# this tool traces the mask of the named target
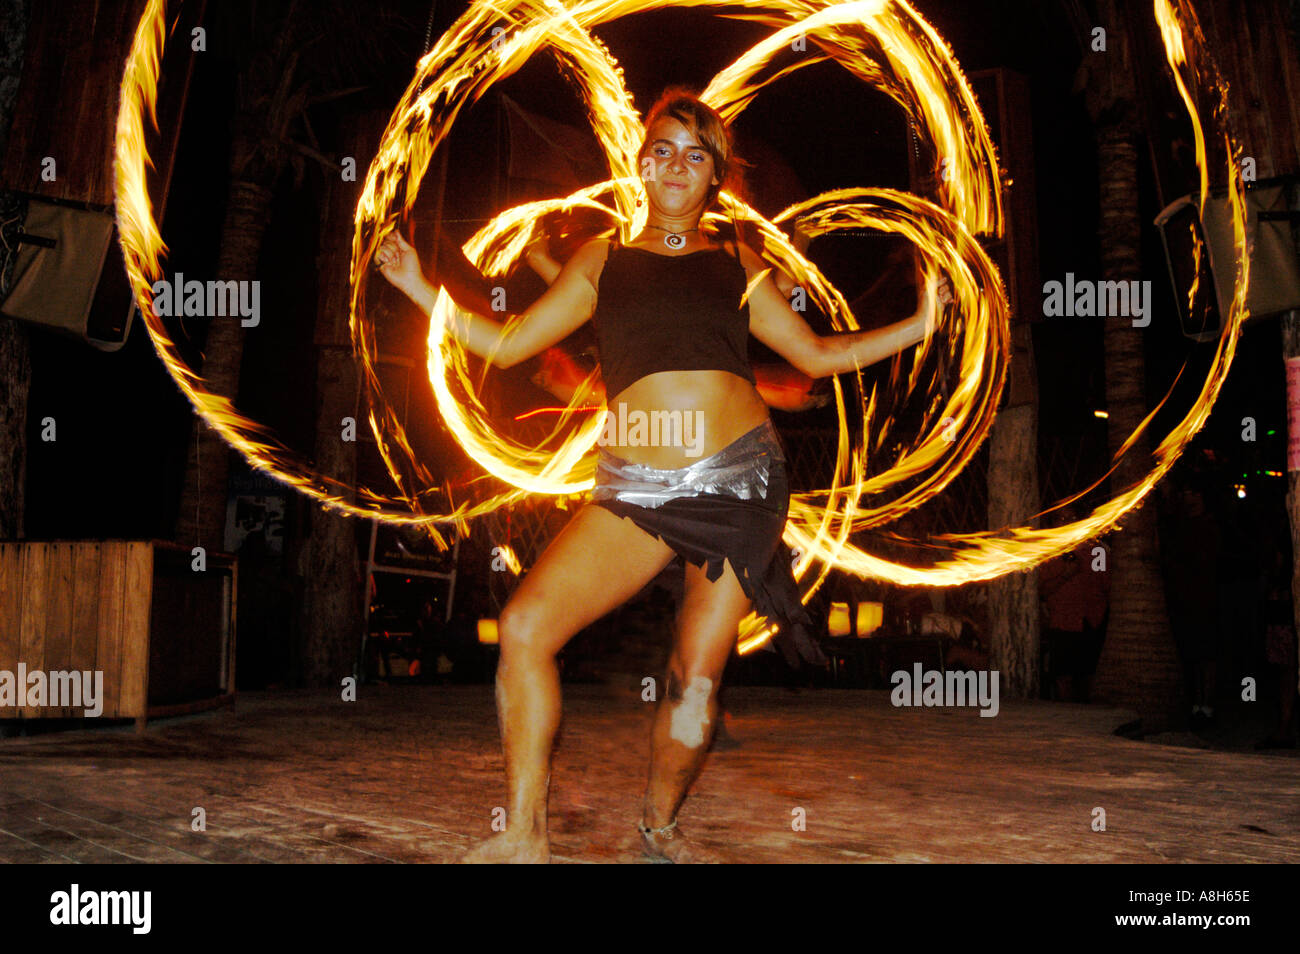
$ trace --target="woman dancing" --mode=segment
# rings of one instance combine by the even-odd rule
[[[649,776],[639,829],[647,856],[673,862],[721,860],[677,827],[677,813],[704,759],[715,724],[720,677],[751,606],[787,632],[810,621],[800,601],[789,549],[782,541],[789,496],[784,453],[746,358],[749,333],[812,378],[833,375],[871,364],[920,342],[933,326],[939,285],[927,286],[916,315],[880,329],[822,337],[795,312],[767,274],[740,304],[748,283],[768,265],[740,239],[710,243],[698,223],[737,172],[729,131],[718,114],[683,88],[669,88],[652,108],[637,161],[649,205],[646,229],[626,246],[606,237],[589,240],[577,250],[509,336],[500,322],[463,311],[451,330],[468,350],[503,367],[514,366],[567,337],[588,319],[594,319],[610,418],[660,422],[660,428],[606,427],[592,499],[552,541],[500,613],[496,695],[508,786],[508,829],[482,842],[463,859],[472,862],[545,862],[549,860],[547,814],[551,750],[562,712],[556,654],[573,635],[633,597],[679,554],[685,563],[685,592],[678,612],[665,689],[653,724]],[[423,275],[414,248],[393,232],[377,254],[382,275],[428,313],[437,291]]]

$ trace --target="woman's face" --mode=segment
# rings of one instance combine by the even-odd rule
[[[720,182],[715,174],[713,156],[682,122],[671,116],[662,116],[648,129],[646,145],[641,154],[639,171],[652,207],[664,214],[676,217],[692,213],[707,200],[710,188]]]

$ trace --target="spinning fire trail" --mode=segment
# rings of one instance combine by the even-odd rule
[[[166,35],[166,2],[151,0],[137,30],[123,77],[116,138],[116,211],[127,271],[155,350],[199,414],[255,466],[337,512],[422,528],[444,545],[441,530],[535,495],[577,495],[593,487],[601,415],[581,414],[576,395],[541,444],[520,444],[493,425],[478,395],[464,351],[446,329],[457,309],[444,287],[439,292],[428,333],[428,374],[443,419],[467,454],[507,488],[472,500],[466,488],[438,487],[416,457],[377,377],[374,335],[364,307],[370,264],[381,242],[415,203],[423,174],[460,113],[540,51],[551,52],[580,90],[593,129],[605,152],[612,177],[566,197],[505,209],[465,244],[463,252],[490,279],[511,271],[548,213],[584,208],[606,214],[625,241],[641,229],[647,212],[635,206],[635,155],[644,133],[618,66],[590,29],[624,16],[671,6],[726,10],[720,16],[762,23],[774,32],[713,78],[702,97],[730,123],[770,84],[798,69],[830,59],[892,98],[907,115],[935,163],[946,168],[933,201],[891,189],[853,188],[826,193],[782,211],[770,222],[725,191],[720,197],[727,214],[755,223],[766,261],[787,272],[840,331],[859,328],[844,298],[776,227],[795,220],[812,237],[845,228],[891,231],[912,241],[927,279],[948,275],[955,299],[906,369],[896,360],[887,388],[868,390],[856,374],[861,428],[850,428],[843,384],[833,379],[839,430],[837,459],[827,487],[792,495],[785,540],[803,554],[795,571],[801,577],[816,569],[809,596],[833,568],[898,584],[942,586],[989,579],[1035,566],[1115,526],[1159,482],[1207,419],[1229,369],[1246,311],[1245,212],[1237,149],[1226,130],[1226,86],[1213,67],[1190,0],[1153,0],[1171,75],[1195,132],[1201,210],[1210,194],[1204,113],[1209,113],[1227,158],[1237,264],[1234,300],[1206,380],[1186,415],[1155,448],[1149,473],[1077,522],[1042,531],[1029,526],[941,536],[926,543],[927,565],[888,561],[853,544],[853,533],[883,526],[938,495],[973,457],[993,422],[1009,362],[1009,312],[1000,276],[974,237],[1001,235],[1003,224],[996,155],[978,105],[947,45],[910,5],[900,0],[871,0],[834,4],[796,0],[521,0],[473,5],[423,59],[388,124],[358,203],[351,266],[353,343],[367,387],[370,423],[399,494],[390,496],[327,479],[216,393],[186,365],[152,306],[151,286],[160,276],[164,246],[146,187],[145,109],[154,117],[156,86]],[[893,413],[903,400],[922,410],[918,433],[899,435]],[[742,652],[769,634],[752,614],[742,626]],[[802,38],[808,52],[773,65]],[[716,229],[726,216],[710,212],[701,227]],[[1150,416],[1119,453],[1131,447]]]

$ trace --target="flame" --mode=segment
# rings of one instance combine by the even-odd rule
[[[460,113],[545,47],[573,79],[608,162],[611,177],[564,198],[530,202],[502,212],[467,242],[463,252],[488,276],[501,276],[515,266],[545,214],[585,208],[604,212],[625,241],[642,229],[647,212],[635,205],[635,156],[644,132],[616,62],[590,29],[620,17],[672,6],[722,9],[718,15],[765,24],[774,32],[714,77],[702,97],[732,122],[766,86],[806,66],[831,59],[899,104],[945,176],[936,178],[934,200],[886,189],[839,189],[788,208],[770,222],[729,193],[700,226],[710,232],[732,214],[756,225],[766,261],[792,275],[839,330],[859,327],[843,297],[775,226],[794,219],[813,236],[844,228],[871,228],[903,235],[917,248],[926,282],[945,274],[955,298],[909,361],[894,360],[887,388],[868,391],[856,375],[863,425],[850,429],[842,380],[832,380],[840,434],[828,487],[792,495],[785,540],[801,552],[795,575],[816,574],[806,592],[810,597],[832,568],[905,585],[956,585],[1030,568],[1112,528],[1143,499],[1206,420],[1230,365],[1246,309],[1245,209],[1236,148],[1225,130],[1226,86],[1213,68],[1189,0],[1152,0],[1169,67],[1195,130],[1201,209],[1209,195],[1206,139],[1193,90],[1213,92],[1216,126],[1229,155],[1230,192],[1239,271],[1231,312],[1197,402],[1154,450],[1151,472],[1079,521],[1052,529],[1010,528],[907,542],[932,558],[916,564],[887,560],[850,542],[854,533],[884,526],[938,495],[973,457],[992,425],[1009,362],[1009,313],[1001,277],[974,237],[1002,235],[1002,202],[997,157],[977,101],[945,41],[903,0],[862,0],[840,4],[794,0],[512,0],[474,3],[421,61],[387,126],[356,209],[351,270],[351,333],[367,390],[370,426],[399,491],[395,498],[325,478],[203,384],[184,362],[151,306],[150,288],[165,249],[152,216],[145,174],[148,157],[142,111],[153,114],[166,4],[150,0],[139,25],[123,78],[116,147],[118,217],[127,270],[156,351],[197,412],[255,466],[337,512],[423,527],[444,546],[440,526],[465,531],[468,520],[537,493],[569,498],[592,488],[601,415],[583,414],[581,386],[542,441],[527,445],[498,430],[479,397],[465,352],[447,329],[460,315],[445,288],[440,288],[430,318],[427,367],[441,416],[466,453],[507,488],[470,497],[469,488],[437,487],[415,454],[379,382],[375,338],[364,307],[371,262],[381,242],[412,207],[432,157]],[[891,411],[903,399],[922,409],[919,433],[899,435]],[[760,646],[775,630],[752,613],[742,625],[741,652]],[[507,335],[518,328],[527,311],[506,320]],[[802,38],[807,51],[790,58]]]
[[[167,251],[154,218],[148,189],[147,168],[151,167],[143,118],[146,109],[156,128],[156,91],[166,33],[164,0],[150,0],[138,25],[124,70],[115,135],[115,197],[119,235],[128,276],[148,334],[163,365],[201,417],[256,468],[293,487],[331,509],[354,516],[379,517],[391,523],[424,526],[442,547],[447,544],[429,517],[412,512],[411,500],[393,500],[363,488],[359,489],[315,472],[307,461],[274,439],[264,427],[238,413],[229,399],[208,390],[203,379],[188,366],[152,304],[152,286],[162,275],[160,258]],[[363,504],[350,502],[354,494]]]
[[[501,557],[507,568],[513,575],[518,576],[522,571],[522,566],[517,556],[513,550],[509,545],[502,544],[494,547],[494,551],[497,556]]]
[[[842,228],[867,227],[904,234],[918,246],[928,278],[949,274],[958,306],[941,325],[945,347],[929,346],[913,364],[910,382],[926,402],[925,430],[888,469],[867,479],[866,452],[884,446],[890,423],[873,399],[855,447],[848,439],[847,405],[840,381],[833,382],[842,438],[830,487],[794,498],[786,540],[804,549],[800,573],[817,564],[822,580],[856,529],[883,524],[939,493],[974,455],[992,423],[1009,359],[1007,303],[998,272],[973,238],[975,233],[1001,234],[1002,218],[996,156],[975,99],[947,47],[907,4],[861,2],[835,5],[742,3],[747,16],[775,26],[774,34],[718,75],[702,97],[731,121],[766,83],[830,56],[895,98],[950,163],[937,203],[892,190],[840,189],[786,210],[771,224],[730,194],[721,195],[723,210],[706,215],[703,227],[714,230],[731,214],[757,224],[767,259],[791,274],[840,329],[859,327],[844,299],[774,226],[795,216],[813,236]],[[415,202],[420,179],[459,111],[547,44],[571,70],[608,159],[612,177],[564,199],[533,202],[502,213],[465,244],[464,254],[489,276],[504,274],[534,237],[534,223],[544,214],[584,205],[612,193],[610,205],[598,205],[628,240],[645,221],[635,204],[635,155],[644,135],[616,65],[588,29],[617,17],[668,5],[661,2],[556,3],[523,1],[504,7],[473,7],[426,56],[389,122],[358,205],[353,261],[353,337],[368,364],[364,295],[368,262],[383,239]],[[465,352],[444,329],[459,313],[443,289],[431,314],[429,352],[431,381],[444,419],[462,447],[484,470],[517,488],[559,495],[588,490],[595,483],[592,454],[600,419],[575,420],[580,407],[576,397],[541,444],[524,446],[499,430],[476,395]],[[395,449],[409,446],[394,416],[388,414],[374,374],[367,374],[379,424]],[[772,74],[767,64],[801,35],[825,51]],[[747,644],[765,640],[772,632],[753,614],[742,627]],[[907,488],[894,501],[865,509],[858,504],[864,494],[884,495],[906,482]],[[940,394],[943,380],[959,381],[951,395]],[[524,316],[506,321],[507,336]]]

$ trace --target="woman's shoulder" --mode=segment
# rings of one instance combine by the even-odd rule
[[[609,250],[616,245],[613,236],[607,234],[591,238],[582,243],[575,252],[575,257],[582,256],[599,260],[603,260]]]
[[[606,235],[596,237],[588,240],[578,247],[567,264],[579,269],[591,282],[593,286],[597,286],[598,282],[609,252],[614,244],[611,236]]]
[[[755,274],[770,266],[741,238],[728,238],[722,241],[721,246],[727,254],[738,261],[751,280]]]

